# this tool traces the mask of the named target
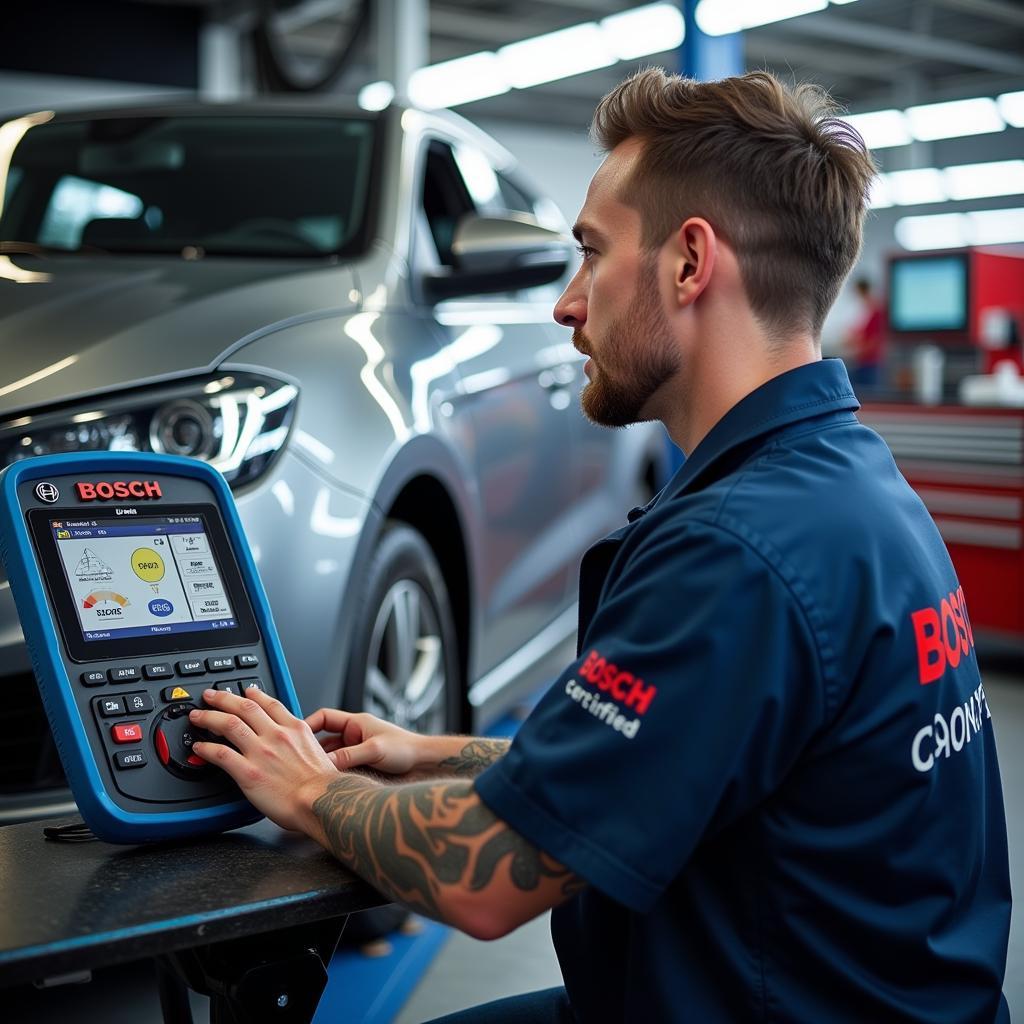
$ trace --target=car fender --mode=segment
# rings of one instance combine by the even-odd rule
[[[450,433],[446,417],[434,411],[457,390],[456,377],[441,358],[431,326],[406,315],[365,313],[301,323],[272,336],[259,338],[233,354],[219,369],[263,371],[296,383],[299,389],[295,419],[288,443],[289,451],[335,487],[371,500],[371,509],[358,540],[349,576],[361,578],[385,521],[403,492],[414,481],[428,476],[442,488],[455,513],[465,555],[469,609],[480,586],[480,497],[473,480],[472,459],[459,450],[458,439]],[[338,665],[346,665],[350,646],[351,587],[345,587],[337,627],[344,637]],[[476,643],[477,620],[470,614],[464,662],[470,675]],[[425,390],[417,385],[415,368],[427,367],[431,375]]]

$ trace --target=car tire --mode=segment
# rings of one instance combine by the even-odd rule
[[[414,731],[435,734],[457,731],[460,722],[462,696],[456,628],[445,580],[432,549],[420,533],[401,522],[389,521],[381,534],[359,586],[362,598],[355,612],[343,707],[368,712]]]
[[[458,731],[463,701],[458,654],[458,639],[447,589],[437,558],[421,534],[406,524],[389,520],[381,535],[359,585],[361,597],[354,619],[343,706],[351,710],[366,711],[418,732],[447,733]],[[352,916],[344,933],[345,945],[364,944],[396,930],[409,916],[403,908],[391,905]]]

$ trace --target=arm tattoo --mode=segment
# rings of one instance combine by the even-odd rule
[[[342,773],[313,804],[313,811],[320,822],[335,856],[389,898],[434,918],[442,919],[443,889],[456,886],[479,892],[490,884],[505,861],[513,884],[518,890],[533,891],[545,879],[561,880],[563,897],[571,895],[584,883],[504,824],[477,797],[470,781],[459,780],[409,784],[398,787],[381,786]]]
[[[473,778],[506,754],[511,742],[506,740],[473,739],[455,756],[447,758],[439,762],[439,768],[448,769],[453,776]]]

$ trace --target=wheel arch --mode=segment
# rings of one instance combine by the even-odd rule
[[[437,438],[422,434],[404,446],[388,466],[381,478],[372,501],[372,511],[361,534],[353,560],[350,581],[363,579],[378,541],[389,520],[395,520],[413,528],[422,535],[439,563],[451,604],[457,633],[461,696],[460,729],[470,728],[468,695],[478,621],[473,612],[475,595],[478,591],[475,524],[476,518],[473,512],[474,492],[467,484],[467,475],[459,472],[455,455]],[[358,587],[349,585],[342,601],[341,624],[352,623]],[[353,639],[349,627],[344,638],[341,663],[347,670]]]

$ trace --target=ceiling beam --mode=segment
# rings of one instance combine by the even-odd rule
[[[505,44],[519,41],[560,27],[553,21],[547,26],[533,22],[526,22],[521,18],[502,18],[491,15],[473,14],[469,10],[431,6],[429,23],[431,37],[445,37],[473,44],[481,44],[475,49],[492,50]],[[467,47],[467,53],[472,51]]]
[[[776,66],[794,64],[815,72],[820,78],[835,74],[891,83],[900,70],[901,63],[888,58],[864,56],[845,50],[795,43],[777,36],[747,33],[744,40],[746,64],[748,68],[758,65],[763,58]]]
[[[861,22],[852,18],[840,17],[822,13],[789,19],[785,24],[787,34],[829,39],[913,57],[940,61],[997,72],[1012,74],[1024,74],[1024,58],[1002,51],[954,40],[923,36],[901,29]]]
[[[294,32],[344,15],[346,22],[353,11],[354,5],[353,0],[305,0],[295,6],[274,14],[274,26],[281,32]]]
[[[936,5],[1021,28],[1024,28],[1024,8],[1016,4],[1009,3],[1004,0],[932,0]]]

